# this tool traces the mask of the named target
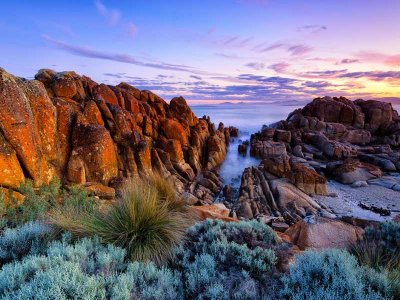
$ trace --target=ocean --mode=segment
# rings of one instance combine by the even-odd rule
[[[243,156],[239,154],[237,149],[239,144],[243,141],[250,139],[250,135],[260,130],[263,125],[268,125],[287,118],[288,114],[301,106],[285,106],[274,104],[260,104],[240,103],[236,104],[224,103],[225,104],[205,105],[190,105],[197,117],[201,117],[204,115],[210,116],[211,120],[218,126],[219,122],[223,122],[225,126],[234,126],[239,128],[239,137],[232,140],[228,148],[227,155],[224,162],[219,168],[219,172],[225,184],[229,184],[236,189],[240,186],[240,179],[243,171],[246,167],[257,166],[260,162],[260,160],[249,155]]]

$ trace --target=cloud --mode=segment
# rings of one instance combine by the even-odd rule
[[[285,73],[290,65],[288,63],[282,62],[280,63],[278,63],[270,65],[269,68],[273,70],[278,73]]]
[[[260,52],[266,52],[270,51],[284,47],[284,44],[282,43],[276,43],[274,44],[273,44],[260,50]]]
[[[381,63],[388,66],[395,67],[399,67],[400,65],[400,54],[392,55],[377,52],[373,52],[363,51],[364,52],[359,52],[356,56],[361,60],[364,62]]]
[[[323,79],[330,78],[336,78],[344,74],[348,71],[347,69],[343,69],[341,70],[331,70],[315,71],[311,71],[303,73],[298,74],[298,76],[306,78],[325,78]]]
[[[360,61],[357,59],[353,59],[345,58],[335,64],[337,65],[350,64],[357,63]]]
[[[202,80],[202,77],[200,76],[194,75],[190,75],[190,79],[191,78],[198,80]]]
[[[261,70],[265,68],[265,64],[263,63],[253,62],[249,62],[251,63],[247,63],[245,66],[255,70]]]
[[[304,55],[312,51],[312,48],[306,45],[298,44],[300,45],[294,45],[289,47],[287,50],[293,56],[299,56]]]
[[[298,28],[297,31],[302,32],[307,31],[305,32],[315,33],[327,30],[327,26],[321,25],[306,25]]]
[[[99,1],[95,1],[94,3],[97,10],[99,14],[103,16],[107,21],[109,25],[114,26],[119,22],[121,14],[120,13],[118,10],[111,10],[106,7],[103,3]]]
[[[121,54],[109,53],[96,50],[87,47],[83,47],[71,45],[65,42],[54,39],[46,35],[43,35],[42,38],[51,44],[62,50],[75,55],[92,58],[112,61],[130,64],[146,67],[166,70],[186,72],[196,74],[203,74],[208,73],[197,70],[192,67],[184,65],[177,64],[173,64],[161,62],[147,62],[138,60],[133,56],[126,54]]]
[[[355,79],[362,78],[366,78],[370,80],[377,81],[389,80],[390,81],[400,81],[400,71],[368,71],[366,72],[352,72],[343,74],[338,77],[341,78],[357,78]]]

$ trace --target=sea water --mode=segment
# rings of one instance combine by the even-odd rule
[[[268,125],[287,118],[288,114],[301,106],[286,106],[275,104],[263,104],[237,103],[239,104],[223,103],[225,104],[203,105],[192,105],[191,108],[197,117],[210,116],[211,120],[217,127],[219,122],[223,122],[226,127],[231,126],[236,126],[239,130],[239,137],[231,139],[231,142],[228,148],[226,159],[219,168],[220,175],[225,184],[229,184],[233,187],[238,188],[240,184],[240,180],[243,170],[247,167],[256,166],[260,163],[259,159],[250,156],[249,153],[242,155],[238,153],[238,145],[247,140],[250,140],[250,135],[260,130],[263,125]]]

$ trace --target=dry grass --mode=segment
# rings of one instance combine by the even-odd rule
[[[161,264],[172,257],[173,248],[181,243],[184,239],[187,228],[193,224],[195,219],[193,214],[183,199],[179,198],[169,184],[159,176],[154,176],[144,179],[135,179],[125,186],[122,192],[122,196],[106,210],[88,210],[73,206],[62,210],[55,210],[50,213],[49,222],[61,230],[70,232],[76,238],[88,236],[100,236],[102,243],[110,243],[125,248],[131,259],[141,261],[152,261]]]

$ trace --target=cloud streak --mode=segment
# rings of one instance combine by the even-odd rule
[[[54,39],[46,35],[42,35],[42,38],[46,41],[59,49],[74,55],[96,59],[100,59],[135,65],[145,67],[160,69],[164,70],[177,71],[191,73],[200,75],[209,73],[201,71],[189,66],[178,64],[174,64],[159,62],[158,63],[141,61],[135,58],[134,56],[126,54],[121,54],[109,53],[96,50],[86,47],[77,46],[71,45],[65,42]]]

